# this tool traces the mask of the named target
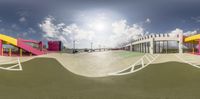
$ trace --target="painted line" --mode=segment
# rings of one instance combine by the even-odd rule
[[[12,64],[19,63],[15,60],[9,62],[8,61],[3,63],[0,63],[0,65],[8,64]]]
[[[186,63],[197,68],[200,68],[200,67],[194,64],[190,63],[190,62],[183,59],[177,55],[175,54],[176,57],[185,63]]]
[[[150,55],[147,56],[150,56],[153,60],[154,58],[154,57]]]
[[[146,56],[145,56],[148,61],[151,62],[151,60]]]
[[[130,72],[120,73],[120,72],[123,72],[126,69],[120,70],[120,72],[118,71],[119,72],[109,73],[108,75],[111,75],[111,76],[127,75],[127,74],[130,74],[138,71],[141,70],[146,67],[154,61],[159,57],[159,55],[156,55],[151,62],[148,63],[146,65],[144,65],[144,63],[142,62],[143,65],[145,66],[143,66],[141,68],[138,68],[138,69],[131,71]],[[143,61],[141,60],[142,59],[145,57],[145,56],[138,60],[137,62]],[[135,67],[135,65],[132,65],[132,68],[134,68]],[[128,68],[131,68],[131,67],[128,67]],[[152,56],[153,57],[153,56]],[[127,68],[126,68],[127,69]]]
[[[23,70],[20,62],[20,61],[19,57],[16,61],[17,61],[17,64],[7,67],[0,67],[0,69],[4,70],[13,71],[22,71]],[[17,67],[19,68],[14,68]]]

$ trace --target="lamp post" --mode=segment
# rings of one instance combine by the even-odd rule
[[[101,51],[101,45],[99,45],[99,51]]]
[[[73,55],[75,52],[75,40],[73,40]]]
[[[92,43],[91,41],[91,53],[92,51],[93,41]]]

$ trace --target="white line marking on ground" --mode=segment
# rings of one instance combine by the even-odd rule
[[[190,62],[183,59],[177,55],[175,53],[175,56],[184,62],[190,65],[195,67],[200,68],[198,65],[193,64]]]
[[[0,65],[0,69],[4,70],[13,71],[22,71],[23,70],[20,62],[20,61],[19,57],[17,60],[14,61],[18,63],[17,64],[7,67],[1,67]],[[7,63],[3,63],[3,65],[7,65],[8,63],[8,66],[11,62],[7,62]],[[13,63],[14,62],[12,62],[12,63]],[[1,65],[2,65],[2,64],[1,63]],[[16,68],[17,67],[19,68]]]
[[[120,75],[124,75],[133,73],[138,71],[141,70],[146,67],[158,58],[159,55],[155,55],[155,57],[154,57],[150,55],[146,54],[142,57],[132,65],[124,69],[113,73],[109,73],[108,75],[116,76]],[[148,55],[147,58],[149,56],[153,58],[152,60],[145,65],[144,66],[144,62],[143,59],[147,57],[145,56]],[[134,71],[135,66],[139,66],[135,64],[140,63],[142,64],[139,64],[143,66],[139,68],[135,70]],[[126,72],[122,73],[122,72],[127,70],[130,69],[130,68],[132,69],[128,72]]]

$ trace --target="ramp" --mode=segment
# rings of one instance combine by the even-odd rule
[[[16,39],[12,37],[2,34],[0,34],[0,40],[1,40],[7,43],[8,44],[13,45],[22,49],[35,55],[40,55],[44,54],[44,52],[38,49],[34,48],[31,46],[27,44],[21,40],[20,39]]]
[[[27,44],[20,40],[17,40],[17,43],[18,47],[22,48],[22,49],[32,53],[33,54],[37,55],[41,55],[45,53],[44,52],[39,50],[39,49],[34,48],[31,46]]]

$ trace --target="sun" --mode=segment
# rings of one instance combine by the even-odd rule
[[[99,31],[103,31],[105,28],[105,24],[102,22],[98,22],[94,23],[94,29]]]
[[[106,23],[102,21],[93,21],[90,25],[89,23],[89,27],[94,30],[99,31],[105,31],[106,27]]]

